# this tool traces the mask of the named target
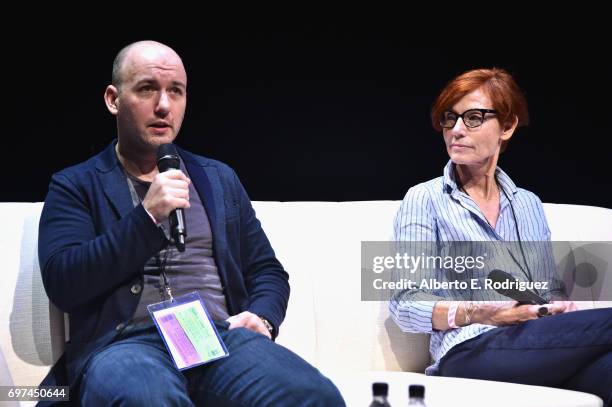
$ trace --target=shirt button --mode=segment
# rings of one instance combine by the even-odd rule
[[[121,331],[125,328],[125,324],[123,323],[121,323],[117,325],[116,330],[117,331]]]
[[[130,289],[131,293],[135,295],[139,294],[141,292],[142,288],[143,287],[139,284],[134,284]]]

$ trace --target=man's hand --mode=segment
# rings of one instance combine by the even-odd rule
[[[248,311],[244,311],[236,315],[230,316],[226,321],[230,323],[229,330],[241,327],[246,328],[254,332],[262,334],[271,339],[271,335],[267,328],[258,316]]]
[[[143,206],[152,217],[159,223],[166,219],[172,210],[179,208],[187,208],[190,206],[189,201],[189,184],[191,181],[179,170],[170,170],[156,175],[147,193],[142,202]]]

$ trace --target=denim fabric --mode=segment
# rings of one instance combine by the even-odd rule
[[[595,394],[602,398],[605,406],[612,407],[612,308],[586,310],[545,317],[512,326],[499,327],[454,347],[440,360],[440,373],[444,376],[491,380],[562,388]]]
[[[216,326],[229,351],[228,357],[180,372],[174,365],[155,327],[151,326],[128,326],[119,338],[92,356],[85,369],[80,386],[80,403],[85,406],[152,406],[343,406],[344,402],[339,392],[331,381],[297,355],[261,335],[243,328],[228,330],[227,322],[219,322]]]

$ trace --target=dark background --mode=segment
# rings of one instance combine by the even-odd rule
[[[448,80],[467,69],[497,66],[509,70],[526,93],[531,117],[530,126],[517,132],[498,163],[519,186],[535,192],[545,202],[581,204],[612,207],[610,164],[611,111],[608,105],[612,67],[609,57],[595,46],[587,47],[543,39],[527,43],[489,44],[473,41],[435,41],[436,47],[417,46],[417,39],[375,29],[369,32],[328,27],[286,27],[280,31],[256,27],[227,30],[217,27],[185,34],[145,30],[120,34],[109,28],[104,36],[85,38],[81,31],[57,33],[50,31],[33,41],[20,41],[4,64],[8,70],[4,113],[6,142],[0,201],[43,201],[51,173],[82,161],[104,148],[115,136],[114,118],[105,110],[102,95],[110,80],[113,57],[120,48],[134,40],[153,39],[170,44],[183,58],[189,78],[187,115],[176,143],[197,153],[229,163],[238,173],[253,200],[400,200],[411,185],[440,176],[448,158],[441,135],[432,129],[429,119],[429,107]]]

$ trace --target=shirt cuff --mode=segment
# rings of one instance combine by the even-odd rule
[[[160,221],[159,223],[152,214],[143,206],[143,208],[149,216],[153,222],[157,225],[160,225]]]

